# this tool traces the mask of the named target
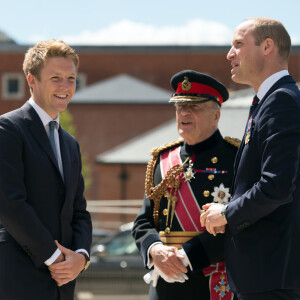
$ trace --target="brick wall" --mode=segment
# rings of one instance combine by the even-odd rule
[[[175,117],[175,111],[173,105],[169,104],[163,105],[131,105],[121,104],[123,105],[97,104],[86,105],[78,104],[69,104],[69,110],[74,118],[74,122],[77,129],[77,137],[80,143],[82,152],[88,154],[88,159],[89,163],[92,168],[93,184],[86,196],[90,199],[105,199],[105,196],[100,195],[97,188],[98,182],[98,173],[95,167],[95,159],[97,155],[141,134]]]

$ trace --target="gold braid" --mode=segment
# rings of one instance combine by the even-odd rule
[[[241,140],[240,139],[227,136],[223,139],[226,141],[226,142],[238,148],[240,146],[241,142]]]
[[[160,153],[165,150],[171,148],[180,144],[183,142],[183,138],[179,140],[151,150],[150,154],[153,155],[147,166],[145,184],[145,190],[146,198],[150,199],[154,201],[154,206],[153,215],[154,221],[156,228],[158,225],[159,215],[160,201],[166,192],[168,187],[171,187],[171,190],[174,191],[175,196],[180,184],[180,175],[184,170],[183,165],[178,164],[169,169],[162,181],[158,185],[154,187],[154,170]]]

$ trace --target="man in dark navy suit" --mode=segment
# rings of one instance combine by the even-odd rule
[[[215,204],[203,206],[207,211],[201,215],[201,223],[213,235],[223,231],[226,224],[226,246],[225,257],[230,286],[236,292],[241,300],[254,300],[300,299],[300,171],[300,93],[293,79],[288,72],[288,59],[291,44],[290,37],[283,25],[275,20],[263,18],[252,18],[246,20],[238,26],[234,33],[232,46],[227,56],[232,66],[232,78],[234,82],[251,85],[257,94],[247,122],[245,134],[235,160],[235,173],[233,187],[233,196],[228,205]]]
[[[73,49],[61,41],[52,40],[40,43],[29,49],[25,56],[23,67],[31,93],[31,99],[20,108],[0,117],[0,299],[13,300],[72,300],[74,296],[75,279],[80,272],[88,266],[91,240],[91,220],[86,208],[86,201],[83,195],[84,184],[81,172],[81,160],[78,142],[59,125],[59,112],[65,110],[75,91],[79,59]]]

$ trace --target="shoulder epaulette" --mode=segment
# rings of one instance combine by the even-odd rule
[[[241,140],[240,139],[227,136],[223,139],[226,141],[226,142],[238,148],[240,146],[241,142]]]
[[[154,157],[158,156],[162,151],[172,148],[183,143],[184,139],[182,138],[180,139],[179,140],[168,143],[165,144],[156,148],[154,148],[150,151],[150,155],[152,155]]]

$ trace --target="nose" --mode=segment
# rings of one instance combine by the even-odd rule
[[[182,115],[186,115],[190,113],[190,108],[187,106],[181,106],[183,107],[179,107],[177,110],[178,113]]]
[[[61,80],[60,84],[60,88],[63,89],[67,89],[71,88],[74,84],[74,82],[69,80],[70,79],[66,78],[62,80]]]
[[[227,55],[227,60],[232,60],[235,54],[234,51],[233,47],[231,47]]]

